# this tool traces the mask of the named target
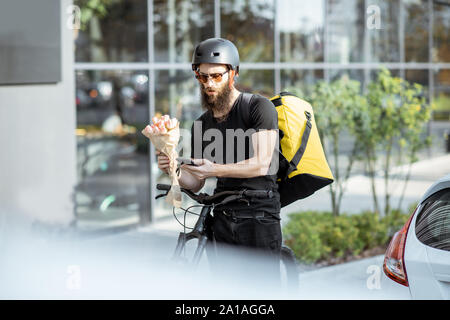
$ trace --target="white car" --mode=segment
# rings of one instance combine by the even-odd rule
[[[450,173],[432,185],[423,196],[414,212],[401,230],[394,235],[386,252],[383,267],[384,273],[388,278],[391,286],[394,280],[397,293],[403,293],[413,299],[450,299]]]

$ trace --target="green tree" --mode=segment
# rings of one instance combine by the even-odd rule
[[[377,214],[381,212],[378,201],[377,192],[375,183],[376,171],[381,168],[384,181],[384,196],[385,204],[383,212],[386,216],[391,211],[390,198],[390,180],[392,176],[391,170],[394,164],[402,164],[404,153],[406,153],[409,164],[408,174],[404,181],[405,185],[408,182],[412,163],[417,161],[417,152],[430,143],[429,139],[421,136],[424,126],[429,119],[431,109],[425,100],[422,87],[418,84],[411,84],[401,78],[393,77],[387,69],[381,69],[378,74],[377,79],[369,84],[367,95],[368,108],[366,111],[368,115],[368,123],[356,130],[356,138],[360,141],[365,155],[366,170],[371,180],[372,195],[374,203],[374,209]],[[404,185],[403,192],[407,186]],[[400,206],[403,194],[400,199]]]
[[[315,111],[315,117],[321,139],[324,143],[324,147],[327,158],[331,160],[335,182],[330,185],[330,193],[333,213],[336,217],[339,215],[342,198],[345,191],[347,181],[350,176],[354,163],[358,159],[360,147],[358,139],[353,139],[351,148],[351,152],[347,156],[347,163],[342,167],[340,163],[341,157],[342,136],[346,132],[353,136],[365,117],[363,113],[367,104],[364,97],[360,95],[360,82],[346,78],[342,78],[330,83],[322,81],[318,82],[313,89],[311,94],[310,101]],[[328,141],[331,143],[331,150],[327,150],[325,142]]]

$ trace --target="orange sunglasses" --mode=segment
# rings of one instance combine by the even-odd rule
[[[212,80],[217,83],[221,82],[222,80],[223,75],[230,71],[231,70],[226,70],[226,71],[222,73],[218,73],[206,74],[200,73],[196,71],[196,75],[195,76],[198,81],[202,83],[206,83],[208,80],[210,76]]]

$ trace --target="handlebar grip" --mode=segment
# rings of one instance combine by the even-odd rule
[[[169,191],[171,188],[171,186],[166,184],[157,184],[156,189],[157,187],[157,190]]]

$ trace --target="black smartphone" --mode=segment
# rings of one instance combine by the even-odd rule
[[[177,158],[177,160],[180,166],[183,164],[195,166],[197,166],[191,159],[187,158]]]

